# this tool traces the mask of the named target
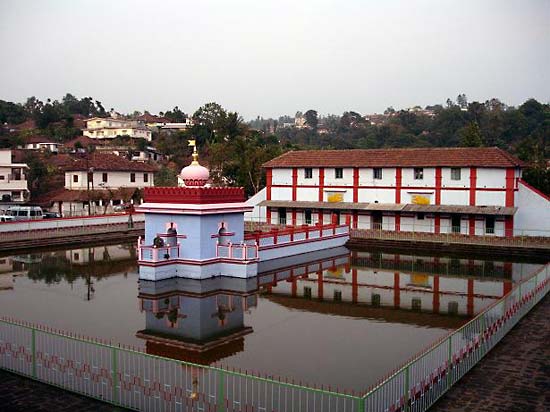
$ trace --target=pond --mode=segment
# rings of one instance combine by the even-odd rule
[[[296,382],[362,391],[434,341],[460,326],[509,291],[513,284],[543,266],[538,264],[484,259],[463,259],[450,256],[415,256],[383,251],[351,251],[339,248],[272,270],[265,268],[261,275],[250,280],[222,277],[200,281],[178,278],[158,282],[138,281],[135,244],[120,244],[0,257],[0,315],[85,335],[143,348],[149,353],[202,364],[219,364],[272,376],[288,377]]]

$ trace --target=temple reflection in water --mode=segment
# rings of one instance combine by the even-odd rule
[[[528,264],[442,257],[421,257],[408,255],[376,252],[351,252],[342,247],[316,254],[311,254],[302,258],[303,262],[293,264],[283,261],[263,266],[260,276],[248,279],[222,277],[200,280],[177,278],[154,282],[141,280],[139,288],[139,308],[146,313],[145,329],[137,332],[138,337],[145,340],[147,353],[203,364],[213,364],[244,350],[245,336],[254,332],[245,322],[245,314],[256,309],[259,299],[265,299],[289,309],[354,318],[369,318],[384,321],[435,327],[457,327],[508,292],[514,281],[519,279]]]

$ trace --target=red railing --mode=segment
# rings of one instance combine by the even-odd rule
[[[344,225],[334,224],[326,224],[324,225],[318,224],[314,226],[305,225],[294,227],[296,226],[291,226],[284,228],[273,228],[268,232],[257,231],[252,233],[245,234],[245,242],[255,241],[260,247],[266,243],[273,244],[292,242],[296,240],[306,240],[312,238],[312,237],[319,238],[345,233],[342,229],[346,228],[349,234],[349,226],[345,224]],[[273,238],[273,242],[262,242],[262,239],[268,239]]]

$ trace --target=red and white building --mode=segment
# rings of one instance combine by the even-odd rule
[[[521,180],[523,162],[499,148],[416,148],[411,149],[335,150],[290,151],[264,164],[266,171],[266,191],[255,198],[257,209],[265,208],[265,220],[272,224],[297,225],[330,222],[335,214],[343,223],[348,215],[354,228],[441,233],[459,233],[467,235],[485,235],[508,236],[519,234],[550,236],[550,199]]]

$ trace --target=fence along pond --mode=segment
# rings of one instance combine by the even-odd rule
[[[135,349],[5,318],[0,319],[0,367],[42,382],[131,409],[158,411],[267,411],[339,411],[347,412],[394,411],[425,411],[507,334],[509,330],[545,296],[550,288],[550,263],[514,287],[510,293],[489,307],[465,325],[437,342],[362,394],[338,392],[329,388],[308,387],[303,383],[217,367],[206,366],[150,355]]]

